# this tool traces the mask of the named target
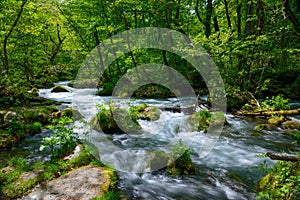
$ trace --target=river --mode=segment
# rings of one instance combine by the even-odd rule
[[[290,136],[280,134],[281,130],[275,131],[265,131],[259,137],[253,128],[261,122],[257,120],[246,120],[230,114],[225,115],[229,124],[225,126],[222,133],[212,151],[204,158],[200,158],[197,153],[205,140],[205,132],[191,132],[183,128],[180,132],[176,127],[181,124],[184,128],[184,122],[188,116],[182,113],[174,113],[167,111],[161,111],[161,116],[159,120],[152,122],[139,119],[143,131],[141,135],[124,134],[120,135],[115,135],[111,138],[107,139],[106,135],[93,130],[88,138],[95,146],[99,147],[99,156],[101,160],[117,169],[120,178],[119,187],[123,194],[129,199],[165,200],[178,199],[192,200],[197,199],[235,199],[255,199],[256,195],[254,188],[255,183],[266,174],[256,167],[265,160],[270,168],[275,162],[265,158],[260,158],[255,155],[269,151],[273,152],[293,150],[291,144],[293,140]],[[200,174],[189,176],[170,176],[159,172],[155,173],[147,171],[147,163],[144,156],[148,150],[161,149],[168,151],[168,146],[180,139],[192,149],[191,157]],[[75,107],[84,115],[87,121],[96,113],[96,103],[106,103],[112,101],[112,97],[105,97],[95,96],[96,89],[78,89],[70,88],[73,93],[50,93],[51,89],[40,89],[40,96],[58,101],[69,102],[61,105],[60,109],[68,107]],[[41,138],[52,133],[45,130],[40,135],[29,137],[13,148],[29,150],[28,159],[32,162],[36,160],[46,160],[50,157],[38,151]],[[142,103],[162,107],[169,107],[178,104],[178,100],[174,98],[168,99],[136,99],[129,103],[133,105]],[[69,82],[60,82],[59,85],[65,85]],[[188,105],[192,100],[186,99]],[[119,100],[120,104],[125,102]]]

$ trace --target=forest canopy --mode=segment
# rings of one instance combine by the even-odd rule
[[[258,97],[263,97],[281,94],[290,99],[300,99],[299,87],[300,83],[300,0],[284,0],[280,1],[260,0],[165,0],[161,1],[155,0],[142,1],[122,0],[108,1],[100,0],[4,0],[0,2],[0,36],[1,44],[0,48],[1,56],[0,70],[1,74],[0,85],[0,101],[15,105],[29,96],[25,92],[34,88],[51,87],[55,81],[74,79],[81,64],[90,51],[106,39],[123,31],[143,27],[160,27],[176,30],[195,40],[206,49],[219,69],[229,96],[233,94],[248,91]],[[182,73],[199,93],[205,93],[205,86],[199,73],[187,62],[178,56],[166,51],[153,49],[134,50],[115,60],[98,84],[109,92],[115,84],[124,73],[140,64],[147,63],[161,63],[172,67]]]

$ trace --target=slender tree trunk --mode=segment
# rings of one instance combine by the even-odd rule
[[[300,34],[300,23],[292,11],[289,6],[289,0],[283,0],[283,3],[284,11],[289,19],[292,23],[294,26],[294,27],[298,34]]]
[[[204,23],[205,27],[205,34],[208,39],[211,34],[211,20],[213,8],[212,5],[212,0],[207,0],[207,12]]]
[[[49,61],[51,65],[54,65],[54,61],[61,48],[61,46],[63,43],[65,39],[66,38],[61,38],[60,32],[60,28],[58,24],[57,25],[57,31],[58,43],[57,43],[53,40],[51,36],[50,35],[50,39],[55,46],[56,46],[55,48],[50,55],[50,57]]]
[[[200,15],[199,10],[199,0],[197,0],[196,3],[195,9],[196,15],[198,19],[202,24],[203,22],[203,20]]]
[[[246,36],[248,36],[252,34],[254,29],[253,22],[251,19],[253,17],[253,13],[254,7],[252,1],[253,0],[248,0],[247,3],[246,18],[245,33]]]
[[[241,14],[242,3],[237,0],[237,27],[238,35],[241,36],[242,30],[241,25],[242,27],[241,23],[242,13]]]
[[[103,78],[106,80],[107,77],[106,77],[104,65],[102,52],[101,47],[99,44],[100,44],[100,42],[97,29],[96,28],[95,26],[94,37],[96,42],[98,54],[99,55],[99,59],[100,69],[103,74]]]
[[[261,35],[263,33],[264,27],[264,9],[262,0],[258,0],[257,3],[256,16],[257,14],[257,35]]]
[[[8,33],[5,35],[3,43],[4,57],[4,67],[6,71],[6,74],[10,73],[9,72],[9,61],[7,49],[7,42],[13,31],[19,21],[23,11],[26,3],[27,3],[27,0],[23,0],[19,11],[18,12],[17,16],[15,20]]]
[[[226,11],[226,16],[229,30],[230,29],[232,28],[230,16],[229,15],[228,4],[227,0],[224,0],[225,9]]]
[[[216,16],[214,16],[213,19],[215,32],[218,33],[218,39],[220,35],[220,31],[218,21]]]

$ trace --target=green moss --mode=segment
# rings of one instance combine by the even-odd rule
[[[272,124],[260,124],[256,126],[255,129],[257,131],[267,130],[268,131],[272,131],[277,129],[277,126],[276,126]]]
[[[278,125],[282,124],[280,123],[284,121],[284,116],[274,116],[270,118],[269,117],[268,122],[269,124]]]
[[[101,196],[92,198],[92,200],[119,200],[120,198],[119,199],[120,193],[117,191],[110,191]]]
[[[34,123],[30,123],[26,124],[26,128],[24,129],[26,129],[26,133],[28,133],[32,135],[40,133],[42,131],[42,127],[43,127],[41,123],[39,122],[32,122]]]
[[[67,92],[72,92],[70,90],[63,86],[58,85],[54,87],[51,91],[52,93]]]

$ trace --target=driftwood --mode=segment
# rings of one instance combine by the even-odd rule
[[[279,154],[269,152],[268,151],[266,155],[273,160],[280,160],[287,161],[296,162],[300,161],[300,156],[291,155]]]
[[[299,115],[300,113],[300,108],[292,110],[286,110],[272,111],[268,110],[258,111],[238,111],[237,113],[238,115],[249,116],[264,116],[281,115]]]

